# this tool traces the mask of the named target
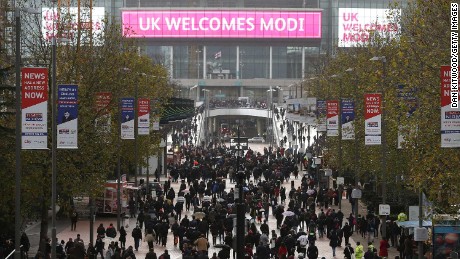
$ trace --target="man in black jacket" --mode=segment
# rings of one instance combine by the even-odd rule
[[[132,236],[134,240],[135,246],[135,250],[138,251],[139,245],[139,243],[142,238],[142,232],[138,225],[135,225],[137,226],[133,229],[132,234]]]
[[[318,257],[318,248],[313,244],[311,242],[307,250],[307,255],[308,259],[317,259]]]

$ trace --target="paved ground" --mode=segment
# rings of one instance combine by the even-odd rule
[[[89,240],[89,220],[81,219],[77,224],[77,231],[70,231],[70,220],[57,220],[57,233],[58,239],[67,241],[70,238],[76,238],[76,234],[80,234],[86,246]],[[40,226],[39,224],[35,224],[26,231],[29,236],[31,243],[31,248],[30,255],[33,256],[38,249],[39,230]],[[327,259],[332,258],[332,249],[330,248],[328,239],[325,237],[317,240],[316,244],[319,250],[319,256]],[[173,235],[169,233],[168,238],[167,248],[173,259],[177,259],[182,258],[180,250],[173,245]],[[103,218],[97,217],[94,226],[94,233],[96,233],[96,229],[102,222],[106,227],[111,223],[116,224],[116,217],[110,218]],[[130,236],[132,228],[135,224],[135,219],[127,219],[124,225],[129,225],[128,232],[128,239],[126,243],[127,246],[135,244],[133,240]],[[136,254],[137,258],[144,258],[148,250],[148,247],[146,243],[142,242],[139,250]],[[342,211],[346,216],[350,214],[351,210],[351,205],[345,198],[342,202]],[[358,234],[354,233],[350,240],[350,242],[354,248],[358,240],[363,244],[367,244],[367,240],[363,240]],[[291,177],[291,179],[283,184],[287,190],[290,190],[290,181],[294,181],[296,188],[300,185],[301,176],[297,180]],[[269,223],[270,229],[276,229],[276,221],[270,212]],[[389,258],[393,258],[400,253],[396,252],[396,248],[389,248]],[[343,247],[337,247],[336,258],[343,258]],[[160,246],[155,246],[155,251],[159,257],[164,252],[164,248]],[[211,246],[209,254],[211,258],[213,252],[217,252],[220,250]],[[364,206],[360,205],[360,213],[365,215],[366,211]],[[374,242],[375,245],[378,249],[379,245],[380,239],[376,238]],[[179,183],[173,183],[172,188],[179,189]],[[233,188],[235,184],[227,183],[227,189]],[[186,213],[190,216],[194,213],[192,211]],[[367,250],[367,245],[364,245],[365,251]],[[332,208],[338,209],[337,206],[332,206]],[[52,233],[50,229],[48,233]]]

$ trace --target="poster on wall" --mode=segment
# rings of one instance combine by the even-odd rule
[[[372,94],[365,94],[365,105],[364,103],[365,110],[364,114],[365,118],[365,145],[381,145],[381,105],[382,101],[380,93],[374,93]]]
[[[451,108],[451,66],[441,66],[441,148],[456,148],[460,147],[460,109],[456,108]]]
[[[327,136],[339,136],[338,131],[339,127],[338,122],[339,104],[338,100],[329,100],[326,102],[327,112],[327,118],[326,122],[327,128]]]
[[[121,101],[121,139],[135,139],[134,119],[134,98],[122,98]]]
[[[405,141],[405,136],[404,132],[406,132],[409,130],[418,130],[414,127],[407,127],[403,126],[402,120],[407,120],[411,118],[417,107],[417,100],[415,95],[416,93],[415,89],[406,87],[403,85],[398,85],[397,91],[397,95],[399,100],[407,109],[403,110],[404,113],[399,115],[399,121],[400,121],[398,129],[398,149],[402,149]]]
[[[317,131],[320,132],[324,132],[327,130],[326,123],[326,115],[327,111],[326,106],[326,101],[324,100],[317,100],[316,103],[317,121]]]
[[[138,113],[137,111],[138,117],[138,135],[149,135],[150,131],[150,100],[147,98],[139,98],[138,101]]]
[[[354,101],[351,99],[342,99],[341,102],[341,113],[342,111],[341,118],[342,140],[352,140],[355,138],[354,125],[355,114],[354,107]]]
[[[78,149],[78,85],[58,85],[58,104],[57,110],[58,115],[57,122],[57,148],[62,149]]]
[[[95,126],[98,132],[103,133],[109,133],[111,128],[111,123],[110,106],[112,99],[112,93],[108,92],[98,92],[95,96],[96,99],[95,102],[97,116],[98,116],[95,121]]]
[[[22,140],[21,138],[22,145],[22,149],[47,149],[47,128],[48,130],[47,119],[48,91],[48,68],[29,67],[27,68],[21,68],[21,102]]]

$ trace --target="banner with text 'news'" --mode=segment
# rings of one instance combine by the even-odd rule
[[[121,139],[135,139],[134,118],[135,113],[134,112],[134,102],[134,98],[122,98],[121,101]]]
[[[460,109],[456,108],[451,108],[451,66],[441,66],[441,147],[446,148],[456,148],[460,147]]]
[[[354,101],[351,99],[342,99],[341,102],[341,118],[342,136],[342,140],[352,140],[355,138],[354,125],[355,114],[354,107]]]
[[[47,131],[48,127],[47,122],[48,85],[48,68],[28,67],[30,68],[21,68],[21,84],[22,88],[21,101],[21,120],[22,136],[21,140],[22,144],[22,149],[47,149]]]
[[[58,111],[57,126],[57,148],[62,149],[78,149],[78,85],[58,85],[58,101],[57,106]]]
[[[138,101],[138,135],[149,135],[150,129],[150,100],[147,98],[139,98]]]
[[[327,136],[338,136],[339,123],[338,120],[339,108],[339,104],[338,100],[329,100],[326,102],[327,112],[327,119],[326,123],[327,127]]]
[[[382,99],[380,93],[374,93],[372,94],[365,94],[365,104],[364,106],[365,110],[364,114],[365,118],[365,145],[381,145],[381,107]]]
[[[327,111],[326,106],[326,101],[324,100],[317,100],[316,103],[317,121],[317,131],[319,132],[323,132],[327,130],[326,123],[326,115]]]

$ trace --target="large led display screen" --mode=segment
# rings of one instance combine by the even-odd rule
[[[228,38],[267,39],[321,39],[321,12],[296,11],[230,10],[152,10],[145,11],[135,10],[122,10],[122,16],[123,32],[126,37],[139,38],[205,38],[224,39]]]
[[[338,47],[349,47],[362,46],[368,43],[370,39],[370,32],[378,33],[380,36],[384,37],[388,36],[393,37],[397,34],[400,29],[399,24],[395,23],[392,18],[393,14],[398,14],[401,10],[381,9],[355,8],[339,8],[338,19]]]
[[[79,7],[59,8],[60,9],[43,7],[42,10],[42,34],[45,39],[51,41],[51,39],[57,35],[58,31],[58,25],[62,27],[64,22],[65,32],[59,32],[58,38],[66,38],[75,41],[78,34],[78,13],[80,10],[80,31],[81,41],[84,43],[89,43],[91,34],[93,34],[92,41],[93,45],[102,45],[103,43],[100,37],[104,31],[105,7],[93,7],[91,11],[88,7],[81,7],[79,11]]]

